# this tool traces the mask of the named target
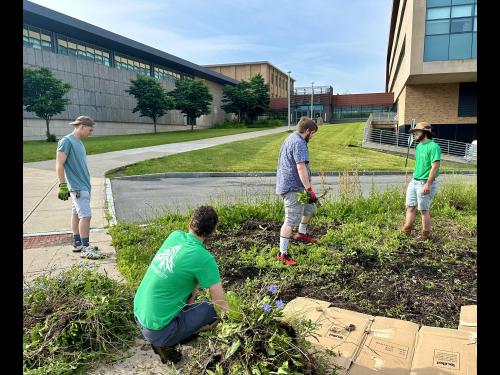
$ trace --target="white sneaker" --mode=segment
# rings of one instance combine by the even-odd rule
[[[99,259],[104,257],[104,255],[100,253],[97,249],[89,245],[83,249],[80,256],[81,258],[94,259]]]
[[[77,246],[73,245],[72,251],[75,252],[81,252],[84,248],[84,246],[83,245],[79,245]]]

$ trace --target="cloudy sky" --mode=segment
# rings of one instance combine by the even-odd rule
[[[262,0],[119,0],[34,0],[33,2],[108,30],[200,65],[255,61],[269,61],[284,72],[291,71],[297,87],[308,86],[313,82],[315,86],[333,86],[334,93],[352,93],[383,92],[385,88],[385,66],[392,0],[312,0],[308,1]]]

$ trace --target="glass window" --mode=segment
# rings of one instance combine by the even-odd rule
[[[427,12],[427,18],[428,20],[437,19],[449,18],[450,16],[450,7],[446,7],[442,8],[436,8],[428,9]]]
[[[454,34],[450,35],[449,54],[449,60],[456,59],[467,59],[471,58],[472,33],[466,33],[462,34]]]
[[[451,33],[455,33],[470,32],[472,31],[472,18],[464,18],[460,19],[452,19],[451,22]]]
[[[474,15],[477,16],[477,5],[475,5],[474,11]]]
[[[472,57],[473,59],[477,59],[477,33],[473,33],[472,46]]]
[[[449,18],[444,20],[439,20],[427,21],[426,28],[426,35],[443,34],[448,34],[450,29],[449,28],[450,22]]]
[[[68,41],[68,54],[76,56],[77,54],[77,48],[76,44]]]
[[[477,17],[474,17],[474,24],[473,31],[476,32],[477,32]]]
[[[432,7],[445,6],[451,5],[451,0],[427,0],[427,6],[428,8]]]
[[[51,36],[43,33],[41,35],[41,42],[42,48],[49,49],[53,48],[52,47],[52,45]]]
[[[467,4],[473,4],[474,2],[474,0],[452,0],[452,4],[454,5]]]
[[[463,5],[461,6],[456,6],[452,7],[451,16],[453,18],[464,17],[468,17],[472,16],[472,5]]]
[[[66,55],[68,54],[68,50],[67,45],[68,45],[67,41],[62,39],[58,39],[58,51],[60,54],[64,54]]]
[[[448,34],[444,35],[439,35],[427,36],[425,37],[424,60],[425,61],[448,60],[448,51],[449,37],[451,37]]]
[[[23,29],[23,44],[29,44],[29,36],[28,29],[24,28]]]
[[[32,30],[29,30],[29,32],[30,44],[35,48],[36,48],[40,49],[41,47],[40,35],[39,33]]]

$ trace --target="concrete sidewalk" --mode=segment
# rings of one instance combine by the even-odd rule
[[[27,163],[23,164],[23,235],[25,244],[23,252],[23,273],[25,280],[30,280],[40,274],[49,272],[56,273],[82,261],[78,253],[71,252],[71,229],[70,225],[71,199],[64,201],[57,199],[58,181],[55,171],[55,160]],[[117,279],[122,279],[116,269],[115,251],[111,245],[111,238],[105,229],[108,225],[106,217],[106,190],[104,174],[108,170],[144,160],[195,150],[286,131],[288,127],[280,127],[267,130],[172,144],[125,150],[87,156],[89,170],[91,175],[92,193],[91,201],[92,215],[90,239],[91,243],[98,246],[107,257],[100,260],[84,260],[84,263],[93,263],[103,272]]]

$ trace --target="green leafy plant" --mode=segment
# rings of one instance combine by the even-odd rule
[[[196,118],[202,115],[207,115],[211,112],[210,107],[213,97],[209,90],[207,85],[204,81],[197,79],[184,79],[175,81],[175,89],[169,94],[174,98],[175,104],[175,108],[181,111],[186,116],[188,125],[191,125],[191,130],[194,130],[194,125],[196,125]]]
[[[98,359],[119,357],[119,351],[130,344],[138,332],[133,319],[132,304],[133,294],[130,288],[111,279],[92,269],[94,265],[82,263],[56,276],[42,275],[24,287],[23,300],[23,374],[72,374],[80,372],[92,365]]]

